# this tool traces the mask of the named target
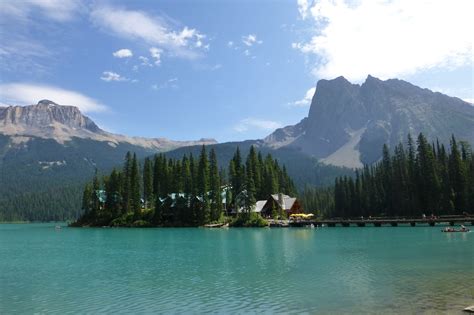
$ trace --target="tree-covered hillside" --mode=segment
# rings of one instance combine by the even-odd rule
[[[80,213],[80,204],[83,184],[91,179],[96,169],[100,171],[106,171],[122,163],[124,154],[130,150],[134,150],[139,157],[144,157],[152,153],[139,147],[126,144],[120,144],[112,146],[104,142],[76,138],[64,144],[60,144],[54,140],[31,137],[20,144],[18,139],[7,136],[0,135],[0,221],[32,220],[36,221],[63,220],[76,218]]]
[[[135,151],[141,163],[145,157],[155,153],[143,148],[124,143],[110,145],[106,142],[75,138],[71,141],[61,144],[54,140],[32,137],[24,142],[20,143],[12,137],[0,135],[0,221],[28,220],[33,221],[66,220],[76,219],[81,213],[81,197],[83,185],[92,178],[96,170],[107,173],[113,168],[122,164],[124,155],[128,151]],[[287,171],[299,190],[306,186],[331,186],[337,176],[352,175],[352,170],[321,164],[314,159],[297,151],[285,148],[274,150],[264,147],[259,149],[263,155],[270,153],[279,161],[280,165],[286,165]],[[259,145],[259,141],[245,141],[207,146],[214,149],[219,163],[219,168],[226,168],[238,146],[243,155],[247,155],[251,145]],[[191,146],[174,150],[166,153],[167,158],[180,159],[185,155],[199,156],[201,146]]]
[[[361,170],[357,172],[355,178],[341,177],[336,180],[334,192],[335,200],[335,216],[344,217],[384,215],[389,216],[413,216],[417,217],[423,214],[430,215],[459,215],[465,212],[474,213],[474,155],[469,144],[465,142],[458,142],[452,135],[450,147],[446,147],[438,142],[430,143],[423,134],[419,134],[416,143],[409,135],[407,148],[401,144],[394,148],[393,155],[388,147],[384,144],[382,161],[372,166],[366,166]]]

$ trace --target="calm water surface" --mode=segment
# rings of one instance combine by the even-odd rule
[[[57,230],[50,224],[0,224],[0,314],[37,313],[201,313],[205,312],[226,313],[362,313],[446,313],[461,314],[460,309],[474,303],[474,233],[441,233],[439,227],[354,228],[290,229],[90,229],[68,228]]]

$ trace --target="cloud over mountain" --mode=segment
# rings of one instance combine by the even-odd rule
[[[313,29],[311,38],[307,41],[295,42],[292,46],[305,54],[316,57],[312,72],[320,78],[330,78],[343,74],[349,79],[360,81],[370,73],[382,78],[409,75],[423,70],[435,68],[455,68],[472,64],[473,60],[472,39],[474,35],[472,20],[472,13],[474,9],[474,2],[467,0],[440,0],[418,1],[403,0],[387,1],[362,1],[355,3],[340,1],[323,0],[310,4],[306,1],[298,0],[300,16],[312,21]]]
[[[12,83],[8,84],[0,84],[0,102],[11,105],[28,105],[36,102],[39,100],[49,98],[60,104],[66,104],[77,105],[81,111],[88,113],[105,111],[107,107],[99,101],[76,91],[68,90],[53,86],[28,83]]]

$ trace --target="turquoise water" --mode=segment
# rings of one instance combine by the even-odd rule
[[[66,228],[55,230],[52,224],[0,224],[0,314],[37,313],[203,313],[207,312],[226,313],[349,313],[448,313],[461,314],[460,310],[470,304],[474,304],[474,233],[441,233],[439,227],[418,227],[290,229],[92,229]]]

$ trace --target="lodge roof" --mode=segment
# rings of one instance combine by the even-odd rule
[[[260,200],[256,202],[256,204],[254,212],[260,213],[264,207],[267,201],[268,200]]]
[[[291,197],[287,195],[283,194],[281,194],[281,201],[279,194],[272,194],[271,197],[281,206],[283,210],[290,210],[293,206],[297,199],[298,198]]]

